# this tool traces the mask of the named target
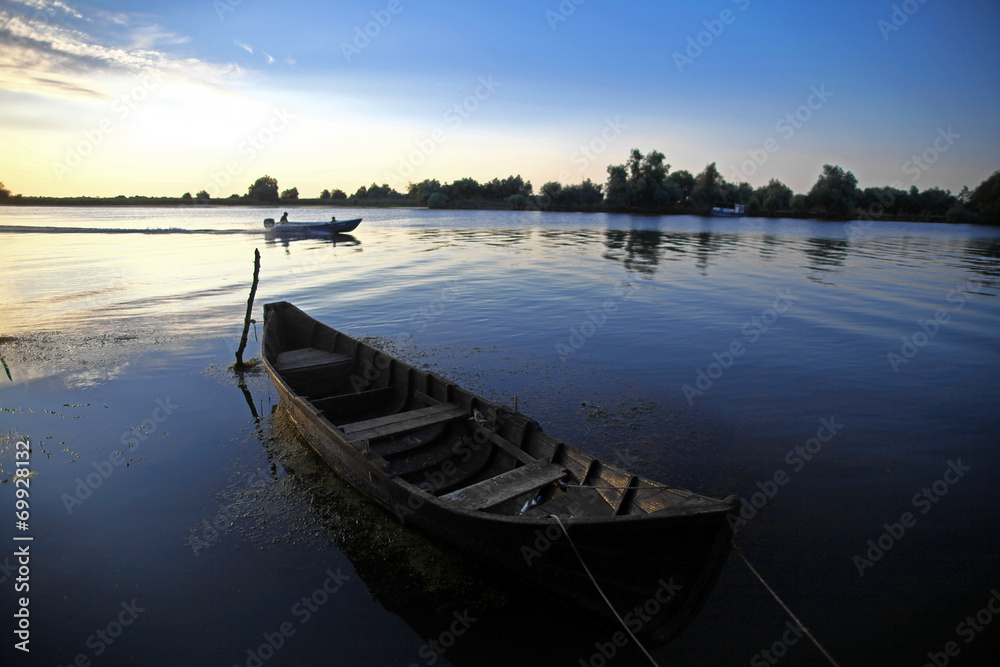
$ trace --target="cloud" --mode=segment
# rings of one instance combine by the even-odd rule
[[[253,54],[253,48],[249,45],[241,42],[237,40],[234,40],[234,43],[247,51],[248,53]]]
[[[263,57],[264,55],[265,60],[268,65],[273,64],[275,61],[274,57],[273,57],[269,54],[265,52],[262,52]]]
[[[85,17],[75,9],[58,0],[13,0],[11,1],[25,6],[36,11],[34,18],[41,18],[38,13],[43,13],[49,17],[55,16],[57,10],[74,18],[81,19]]]
[[[132,48],[137,49],[151,49],[164,45],[168,46],[184,44],[190,42],[190,37],[177,35],[177,34],[160,29],[158,25],[154,24],[153,25],[137,28],[131,33],[132,37]]]
[[[37,13],[31,16],[0,10],[0,89],[51,95],[60,97],[75,96],[114,98],[112,80],[151,71],[161,75],[170,74],[183,79],[214,85],[241,83],[249,73],[233,63],[214,63],[192,58],[179,58],[169,52],[167,48],[189,42],[189,38],[164,30],[155,24],[134,25],[138,16],[100,12],[85,16],[58,0],[16,0]],[[68,24],[79,19],[86,31]],[[96,38],[91,32],[91,28],[109,37]]]

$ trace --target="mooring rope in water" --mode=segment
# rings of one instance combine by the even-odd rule
[[[658,667],[658,664],[627,625],[612,604],[601,588],[584,561],[576,546],[562,522],[558,516],[553,514],[551,517],[555,519],[572,548],[581,565],[593,584],[615,616],[635,643],[642,650],[653,666]]]
[[[803,632],[816,646],[820,651],[834,667],[840,667],[834,659],[795,615],[751,564],[742,552],[736,545],[734,541],[731,541],[732,548],[766,589],[786,612]]]

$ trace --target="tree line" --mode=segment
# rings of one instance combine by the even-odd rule
[[[971,190],[965,185],[957,195],[936,186],[920,191],[914,184],[907,190],[897,184],[860,189],[853,173],[835,165],[826,164],[808,193],[797,193],[777,179],[756,188],[747,183],[729,183],[712,162],[695,176],[686,170],[672,171],[663,153],[655,150],[645,154],[633,148],[624,164],[607,166],[607,181],[601,185],[588,178],[579,184],[565,185],[555,181],[546,182],[536,194],[531,183],[518,175],[481,183],[468,177],[445,184],[433,178],[410,184],[403,194],[387,184],[362,186],[351,196],[339,188],[323,189],[318,199],[302,199],[296,187],[280,191],[277,179],[266,174],[250,185],[245,195],[214,201],[206,190],[181,196],[180,203],[274,204],[321,204],[350,206],[411,205],[433,208],[488,208],[528,210],[593,211],[707,215],[716,204],[742,204],[749,216],[826,218],[831,219],[917,219],[964,223],[1000,224],[1000,169]],[[110,200],[14,197],[0,182],[0,202],[15,203],[176,203],[170,198],[117,197]]]
[[[826,219],[920,219],[964,223],[1000,224],[1000,171],[995,172],[972,191],[965,185],[957,195],[935,186],[921,191],[914,184],[908,189],[894,185],[861,189],[853,173],[835,165],[826,164],[808,193],[797,193],[776,178],[757,188],[745,182],[733,183],[726,180],[712,162],[696,175],[686,170],[672,171],[663,153],[655,150],[645,154],[634,148],[624,164],[607,166],[607,183],[597,184],[588,178],[579,184],[566,185],[553,181],[543,184],[538,192],[519,175],[482,183],[467,177],[445,184],[433,178],[410,184],[404,194],[386,184],[361,187],[351,196],[339,189],[323,190],[319,200],[351,205],[406,203],[433,208],[499,208],[527,210],[594,211],[706,215],[717,204],[742,204],[749,216],[822,218]],[[265,176],[250,187],[247,198],[276,203],[298,201],[297,190],[279,192],[275,180]]]

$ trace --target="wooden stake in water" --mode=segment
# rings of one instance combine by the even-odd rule
[[[252,285],[248,299],[243,331],[239,347],[236,353],[236,362],[235,367],[240,368],[244,366],[243,355],[247,342],[249,329],[252,319],[251,319],[253,304],[258,283],[260,264],[260,257],[259,250],[255,249],[254,270]]]

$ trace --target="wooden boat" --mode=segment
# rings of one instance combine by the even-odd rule
[[[348,233],[355,230],[361,224],[362,218],[339,220],[335,222],[326,222],[310,223],[306,222],[286,223],[275,223],[274,218],[268,218],[264,220],[265,229],[278,234],[292,234],[301,233],[305,234],[316,233]]]
[[[477,396],[432,373],[417,369],[315,320],[288,302],[265,304],[262,357],[288,414],[311,447],[348,482],[403,521],[482,559],[580,610],[621,630],[621,621],[646,643],[663,644],[683,629],[694,617],[706,599],[728,555],[732,532],[726,517],[737,513],[736,497],[717,500],[629,473],[545,434],[539,424],[520,413]],[[595,580],[623,620],[617,621],[594,584]]]

